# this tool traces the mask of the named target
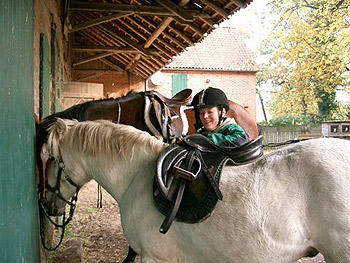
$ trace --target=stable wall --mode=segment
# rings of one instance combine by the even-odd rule
[[[36,115],[41,119],[55,112],[63,110],[63,98],[64,82],[71,79],[70,68],[70,61],[68,49],[68,38],[67,27],[63,24],[61,19],[63,7],[62,6],[64,1],[48,0],[35,0],[35,11],[34,15],[35,19],[34,46],[34,110]]]

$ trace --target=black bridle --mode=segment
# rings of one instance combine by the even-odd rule
[[[65,171],[65,166],[63,161],[59,159],[58,164],[58,168],[59,166],[58,173],[56,183],[54,187],[51,187],[48,183],[46,189],[54,194],[60,199],[70,206],[68,218],[66,220],[66,213],[64,210],[63,215],[62,224],[58,224],[51,219],[48,213],[45,208],[46,200],[44,199],[39,199],[40,228],[40,234],[43,247],[47,250],[52,251],[56,250],[60,245],[63,239],[65,228],[70,221],[72,220],[76,206],[78,198],[78,193],[80,188],[70,177]],[[46,246],[45,237],[45,226],[44,222],[45,216],[51,224],[58,228],[62,228],[62,231],[59,243],[55,247],[50,247]],[[61,183],[62,173],[64,173],[64,177],[66,181],[76,188],[76,190],[70,201],[66,200],[62,195],[60,191],[60,187]],[[54,158],[50,158],[49,160],[54,160]]]

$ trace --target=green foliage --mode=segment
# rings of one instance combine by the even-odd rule
[[[337,88],[350,89],[350,73],[349,69],[350,63],[350,1],[340,0],[319,0],[315,1],[295,0],[275,0],[269,1],[274,11],[280,15],[279,21],[269,39],[264,43],[261,53],[271,53],[270,64],[265,66],[262,72],[258,77],[258,82],[270,81],[276,88],[269,108],[277,121],[281,117],[285,122],[291,119],[306,122],[313,121],[317,122],[331,119],[340,107],[335,100],[335,93]]]

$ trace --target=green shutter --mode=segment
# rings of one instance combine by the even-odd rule
[[[177,73],[172,75],[172,94],[173,96],[179,92],[187,88],[187,74],[181,74]]]

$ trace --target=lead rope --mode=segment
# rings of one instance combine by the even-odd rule
[[[102,188],[100,184],[98,184],[98,193],[97,204],[97,208],[102,208]]]

